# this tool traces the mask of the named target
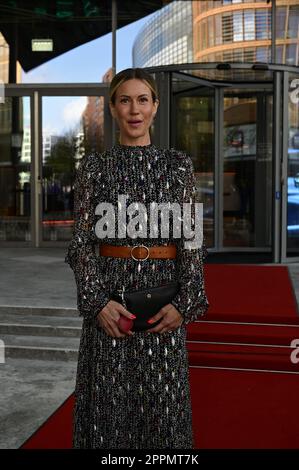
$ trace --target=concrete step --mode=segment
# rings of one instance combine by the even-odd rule
[[[1,334],[1,339],[4,343],[5,358],[24,358],[31,359],[54,360],[77,360],[79,344],[79,338],[69,337],[36,336],[34,335],[19,335]]]
[[[18,324],[27,325],[35,324],[55,327],[58,326],[81,327],[82,323],[82,317],[76,316],[77,317],[63,316],[58,316],[49,314],[47,315],[40,315],[32,314],[25,310],[21,313],[16,314],[9,312],[2,312],[0,315],[0,325],[3,324],[14,323]]]
[[[40,311],[40,309],[36,309],[33,313],[31,309],[26,307],[21,310],[8,309],[1,312],[0,317],[0,335],[19,335],[61,337],[79,337],[81,332],[82,324],[82,317],[77,316],[68,316],[69,312],[67,310],[65,316],[61,316],[61,312],[59,309],[59,316],[56,315],[57,309]]]
[[[48,315],[40,315],[32,314],[24,308],[23,312],[14,313],[11,311],[1,313],[0,318],[0,335],[5,334],[10,334],[52,336],[80,337],[80,335],[82,324],[82,317],[75,316],[77,317]]]
[[[0,319],[3,315],[7,314],[22,315],[25,313],[29,315],[47,316],[64,317],[70,317],[77,318],[79,314],[77,309],[69,308],[35,307],[34,306],[30,307],[26,306],[26,307],[7,305],[2,304],[0,307]]]
[[[6,334],[11,335],[21,335],[40,336],[63,337],[80,337],[81,331],[81,327],[69,326],[70,327],[33,324],[9,323],[3,323],[1,320],[0,325],[0,337]]]

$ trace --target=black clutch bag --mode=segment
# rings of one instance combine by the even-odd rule
[[[162,285],[154,287],[131,291],[132,290],[125,291],[119,290],[115,291],[111,294],[111,298],[122,304],[127,310],[137,317],[133,321],[132,331],[143,331],[154,327],[159,324],[162,318],[151,324],[146,322],[157,313],[162,307],[171,302],[171,301],[179,291],[180,287],[180,283],[177,281],[172,281],[172,282]]]

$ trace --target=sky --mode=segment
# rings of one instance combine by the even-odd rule
[[[22,83],[98,83],[102,81],[102,77],[112,65],[112,32],[94,40],[89,42],[57,57],[27,73],[22,72]],[[78,123],[80,116],[86,105],[86,97],[43,97],[43,132],[46,132],[57,135],[62,134],[73,127]],[[154,14],[154,13],[117,30],[116,37],[116,72],[132,66],[132,49],[135,38],[143,26]],[[28,119],[30,114],[28,106],[30,101],[26,100],[24,102],[26,121],[25,125],[29,125]]]

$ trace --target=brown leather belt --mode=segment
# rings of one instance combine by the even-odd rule
[[[176,245],[160,246],[146,247],[145,245],[125,246],[120,246],[104,244],[99,244],[99,256],[109,256],[125,258],[132,258],[136,260],[143,260],[155,258],[169,259],[176,258],[177,250]]]

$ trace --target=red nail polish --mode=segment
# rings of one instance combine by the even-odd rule
[[[151,320],[148,320],[148,323],[151,323],[149,324],[153,323],[153,320],[149,319]]]

